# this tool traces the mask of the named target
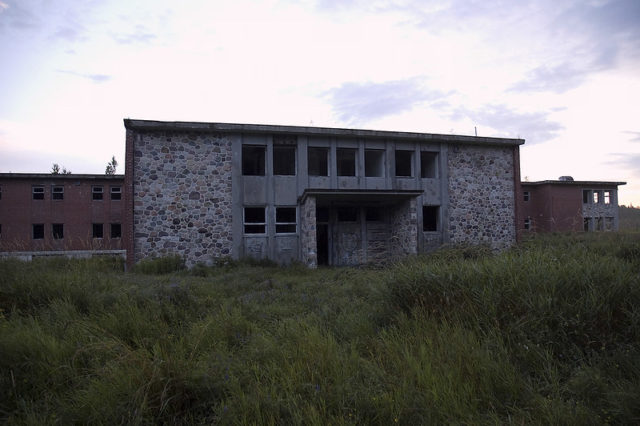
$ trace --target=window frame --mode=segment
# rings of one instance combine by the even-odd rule
[[[242,176],[266,176],[267,168],[266,160],[267,146],[265,145],[261,145],[243,144],[241,150],[241,168]],[[249,150],[259,150],[261,154],[262,160],[262,166],[258,166],[258,165],[259,161],[253,162],[252,158],[249,154]],[[253,171],[254,166],[259,167]]]
[[[52,185],[51,190],[51,199],[55,201],[59,201],[64,200],[64,185]]]
[[[102,185],[92,185],[92,201],[103,201],[104,197],[104,186]]]
[[[35,223],[37,224],[32,224],[32,239],[35,240],[44,240],[45,237],[44,232],[44,224],[42,223]],[[36,229],[38,229],[38,236],[36,236]]]
[[[420,175],[422,179],[437,179],[439,176],[439,168],[438,163],[439,153],[436,151],[426,151],[420,151]],[[428,163],[431,167],[427,168],[424,161],[426,156],[430,156]],[[432,176],[428,176],[427,171],[433,170]]]
[[[122,228],[121,223],[110,223],[110,238],[113,239],[121,239],[122,237]],[[118,231],[117,236],[114,236],[114,226],[117,226]]]
[[[396,149],[394,153],[395,173],[395,177],[406,178],[412,178],[415,176],[414,165],[414,156],[415,152],[413,150],[401,149]],[[399,162],[399,152],[400,154],[400,161],[404,155],[409,155],[409,174],[399,174],[398,172],[399,166],[398,168]],[[404,165],[403,161],[400,165]],[[399,168],[404,170],[404,167]]]
[[[298,215],[297,206],[275,206],[275,233],[280,235],[285,234],[297,234],[298,229],[297,225]],[[279,220],[280,218],[278,216],[279,211],[286,210],[293,210],[293,217],[294,221]],[[291,226],[293,226],[293,231],[289,230],[281,230],[284,229],[291,229]]]
[[[120,201],[122,198],[122,187],[119,185],[113,185],[115,186],[110,186],[110,200],[115,201]],[[118,195],[115,198],[114,195]]]
[[[364,161],[365,177],[376,177],[381,178],[385,177],[385,155],[386,151],[383,149],[365,149],[364,154]],[[375,171],[379,171],[379,174],[375,174],[371,173],[372,167]],[[374,153],[376,157],[370,158]],[[373,163],[373,167],[369,166]]]
[[[422,232],[439,232],[441,219],[440,218],[440,205],[422,205]],[[427,223],[427,214],[425,213],[429,210],[433,210],[433,214],[428,215],[428,216],[434,218]],[[432,224],[434,226],[427,226]]]
[[[243,235],[265,235],[267,232],[267,225],[266,218],[267,220],[266,211],[266,206],[243,206]],[[256,210],[254,211],[262,210],[263,221],[247,221],[247,209]],[[262,228],[262,232],[252,232],[247,231],[248,227],[254,227],[257,229]]]
[[[531,196],[530,191],[523,191],[523,201],[525,202],[529,202],[531,198]]]
[[[295,145],[275,144],[272,151],[273,169],[273,176],[296,176],[297,166],[297,157],[296,153],[297,151]],[[283,158],[279,158],[276,161],[276,157],[280,155],[284,155],[285,151],[287,156],[292,155],[293,163],[292,170],[283,170],[290,167],[287,163],[284,168],[281,169],[282,162]],[[281,151],[280,154],[276,152]]]
[[[32,200],[44,200],[45,198],[45,186],[43,185],[32,185]]]
[[[52,226],[52,236],[53,240],[59,240],[64,239],[64,224],[60,223],[53,223]],[[58,231],[55,227],[59,227]]]
[[[341,147],[336,149],[336,173],[338,177],[356,177],[358,168],[358,148],[353,148]],[[350,167],[343,167],[344,164],[346,166],[347,159],[351,165],[350,159],[343,156],[348,153],[348,154],[353,155],[353,174],[347,174],[348,170],[350,173]]]
[[[102,223],[92,223],[92,238],[95,239],[104,239],[104,224]],[[99,232],[96,231],[99,229]]]
[[[326,177],[330,176],[330,166],[329,168],[330,160],[330,147],[321,147],[311,146],[307,148],[307,172],[309,176],[318,177]],[[312,173],[312,170],[311,164],[316,165],[324,166],[325,174],[316,174],[315,168]],[[319,152],[323,150],[324,156],[321,155],[313,156],[312,155],[311,151]],[[324,160],[315,160],[323,158],[324,157]],[[311,161],[312,157],[315,161]]]

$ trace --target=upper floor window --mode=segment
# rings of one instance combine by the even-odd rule
[[[274,145],[273,150],[273,171],[274,175],[296,175],[296,149],[294,145]]]
[[[339,176],[356,176],[356,155],[357,149],[352,149],[340,148],[336,150],[337,174]]]
[[[92,199],[95,200],[102,200],[103,198],[103,187],[101,186],[92,186]]]
[[[110,189],[110,195],[111,200],[121,200],[121,187],[119,186],[111,186]]]
[[[242,150],[242,174],[249,176],[265,176],[265,157],[266,147],[264,146],[243,145]]]
[[[530,201],[530,192],[528,191],[524,191],[523,194],[523,200],[526,202]]]
[[[586,189],[584,190],[583,191],[583,202],[584,204],[588,204],[590,200],[591,196],[591,191]]]
[[[384,177],[384,150],[365,150],[365,177]]]
[[[413,177],[413,151],[403,150],[395,150],[395,160],[396,176],[401,177]]]
[[[421,175],[422,178],[437,178],[438,174],[437,164],[438,152],[433,152],[423,151],[420,153]]]
[[[329,174],[328,164],[329,150],[328,148],[320,147],[308,147],[308,174],[311,176],[328,176]]]
[[[52,193],[51,195],[53,200],[63,200],[64,198],[64,186],[53,186],[52,189]]]
[[[600,191],[593,191],[593,203],[596,204],[600,202],[601,198],[599,192]]]
[[[266,231],[266,224],[265,207],[244,207],[244,234],[264,234]]]
[[[35,200],[43,200],[44,198],[44,194],[45,190],[44,186],[33,186],[32,189],[32,199]]]
[[[276,207],[276,233],[296,233],[297,227],[297,216],[296,207]]]
[[[604,191],[604,204],[611,204],[612,200],[611,193],[611,191]]]

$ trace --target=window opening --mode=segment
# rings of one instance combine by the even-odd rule
[[[604,191],[604,204],[610,204],[611,202],[611,191]]]
[[[358,209],[354,207],[344,207],[338,209],[337,212],[338,222],[358,222]]]
[[[530,201],[530,192],[528,191],[524,191],[523,194],[523,200],[526,202]]]
[[[311,176],[328,176],[328,158],[329,150],[328,148],[314,147],[308,147],[308,174]]]
[[[423,232],[433,232],[438,230],[438,218],[439,206],[423,206]]]
[[[44,224],[33,224],[32,227],[32,235],[34,240],[37,239],[44,239]]]
[[[32,189],[32,199],[35,200],[44,200],[44,186],[33,186]]]
[[[113,186],[111,187],[110,188],[110,196],[111,200],[121,200],[121,187],[119,186]]]
[[[265,211],[265,207],[244,207],[244,234],[264,234],[266,229]]]
[[[604,229],[603,217],[598,217],[597,220],[596,225],[597,223],[597,231],[603,231]]]
[[[421,164],[421,178],[437,178],[437,162],[438,154],[435,152],[422,151],[420,156]]]
[[[265,176],[265,156],[266,146],[254,146],[246,145],[242,147],[242,174],[250,176]]]
[[[92,189],[92,199],[95,200],[102,200],[103,198],[103,187],[101,186],[93,186]]]
[[[64,233],[63,224],[52,224],[52,231],[53,239],[63,239],[64,237]]]
[[[607,231],[611,231],[614,229],[613,222],[614,218],[612,217],[606,217],[604,218],[605,222],[605,230]]]
[[[590,191],[588,190],[583,190],[583,202],[584,204],[588,204],[591,197],[590,196]]]
[[[531,230],[532,226],[532,221],[531,217],[526,217],[524,221],[524,229],[527,230]]]
[[[111,223],[110,228],[110,235],[112,239],[122,238],[121,237],[121,224],[119,223]]]
[[[279,146],[277,145],[273,147],[273,159],[274,175],[296,175],[296,160],[295,155],[296,151],[295,146],[283,145]]]
[[[401,177],[410,177],[413,175],[412,170],[412,156],[413,152],[405,150],[395,150],[395,158],[396,176]]]
[[[368,222],[382,222],[382,210],[379,208],[372,207],[368,207],[365,211],[365,220]]]
[[[583,219],[583,230],[586,232],[590,231],[590,228],[591,218],[586,217],[586,218]]]
[[[100,239],[103,238],[103,224],[101,223],[93,223],[92,226],[92,237]]]
[[[384,150],[365,150],[365,177],[384,177]]]
[[[297,216],[295,207],[276,207],[276,233],[296,233],[297,229]]]
[[[596,204],[600,201],[599,191],[593,191],[593,203]]]
[[[336,149],[337,163],[337,176],[356,176],[356,149]]]
[[[55,200],[63,200],[64,198],[64,187],[62,186],[53,186],[52,189],[52,199]]]
[[[316,210],[316,222],[321,223],[328,223],[329,221],[329,209],[324,207],[317,207]]]

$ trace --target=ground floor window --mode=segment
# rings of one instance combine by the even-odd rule
[[[121,238],[121,224],[119,223],[111,223],[111,238],[113,239],[117,238]]]
[[[32,235],[33,239],[44,239],[44,224],[33,224],[32,227]]]
[[[63,239],[64,237],[64,228],[63,224],[52,224],[52,231],[53,239]]]
[[[92,237],[95,238],[99,238],[99,239],[103,238],[103,224],[101,223],[94,223],[92,226]]]
[[[531,217],[526,217],[524,221],[524,229],[527,230],[531,230],[532,228],[532,221]]]
[[[297,214],[296,207],[276,207],[276,234],[285,233],[296,233],[297,229]]]
[[[244,207],[244,234],[266,234],[266,224],[265,207]]]
[[[439,206],[423,206],[423,232],[433,232],[438,230],[438,226]]]

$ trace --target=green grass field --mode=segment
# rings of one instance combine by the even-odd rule
[[[0,261],[0,422],[15,424],[408,424],[640,424],[640,233],[540,236],[498,256],[480,248],[450,248],[428,256],[411,258],[387,268],[333,268],[309,270],[301,266],[282,268],[265,264],[241,262],[181,271],[179,259],[162,259],[144,264],[134,273],[121,273],[122,263],[107,259],[84,260]]]

